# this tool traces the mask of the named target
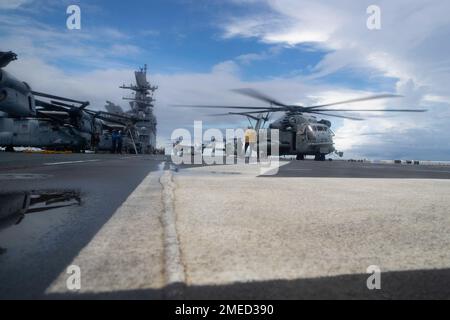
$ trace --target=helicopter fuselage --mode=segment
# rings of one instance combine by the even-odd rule
[[[311,155],[315,156],[317,160],[324,160],[326,155],[335,151],[333,139],[334,134],[330,127],[331,127],[331,122],[324,120],[318,121],[314,116],[305,116],[301,114],[287,114],[269,125],[269,129],[279,129],[279,151],[280,155],[295,155],[300,159],[307,155]]]
[[[134,118],[96,110],[86,109],[91,104],[87,101],[81,101],[32,90],[26,82],[20,81],[3,69],[10,62],[18,58],[13,52],[0,52],[0,147],[6,147],[6,151],[14,151],[14,147],[30,147],[68,149],[78,152],[90,148],[99,149],[98,145],[102,140],[103,129],[112,127],[112,124],[119,125],[121,130],[127,129],[129,134],[132,135],[131,129],[134,122]],[[137,151],[133,140],[133,151]],[[147,90],[153,90],[150,86]]]
[[[59,123],[51,119],[40,119],[35,117],[38,115],[35,99],[31,87],[25,82],[20,81],[3,69],[0,69],[0,146],[7,147],[10,151],[14,147],[65,148],[63,149],[80,150],[89,147],[91,136],[93,132],[101,132],[103,126],[103,122],[81,111],[75,117],[69,117],[68,122],[71,126],[62,125],[64,119]]]
[[[59,148],[75,150],[81,150],[87,147],[89,143],[88,137],[83,137],[82,134],[75,129],[70,127],[62,126],[57,125],[48,120],[33,119],[27,118],[22,118],[0,117],[0,146],[11,149],[13,147],[28,147],[51,148]]]
[[[35,101],[29,85],[25,82],[20,81],[4,70],[0,69],[0,111],[6,112],[9,116],[18,117],[29,117],[36,115]]]

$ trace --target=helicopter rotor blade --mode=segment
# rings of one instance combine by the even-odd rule
[[[124,123],[118,120],[112,119],[107,118],[100,115],[96,115],[96,116],[93,117],[96,118],[97,118],[104,121],[112,123],[119,124],[125,126],[126,126],[126,123]]]
[[[56,111],[61,111],[68,112],[67,108],[49,103],[41,100],[36,99],[35,102],[36,106],[38,106],[44,108],[45,110]]]
[[[243,88],[241,89],[234,89],[231,91],[262,101],[274,105],[281,107],[290,107],[290,106],[280,102],[273,98],[258,91],[254,89],[248,88]]]
[[[363,118],[351,116],[343,116],[336,114],[332,114],[335,112],[412,112],[417,113],[426,112],[426,109],[359,109],[325,109],[325,107],[344,104],[373,100],[402,97],[401,95],[391,94],[384,94],[376,95],[360,98],[346,100],[332,103],[310,106],[306,107],[298,105],[287,105],[276,100],[254,89],[248,88],[242,89],[234,89],[233,91],[243,95],[257,99],[261,101],[269,103],[278,107],[261,107],[221,105],[172,105],[178,107],[205,108],[230,109],[239,109],[243,112],[230,112],[222,114],[214,114],[211,116],[242,115],[249,114],[283,112],[303,114],[301,113],[308,113],[359,121],[364,120]],[[244,110],[254,110],[252,111],[246,111]]]
[[[61,117],[69,118],[71,116],[65,111],[48,110],[44,109],[36,109],[36,111],[42,115],[46,115],[48,114],[52,116]]]
[[[235,115],[244,114],[252,114],[269,113],[279,112],[283,112],[286,110],[277,110],[267,109],[265,110],[261,109],[263,110],[253,111],[234,112],[224,113],[227,114],[237,114]]]
[[[281,110],[283,108],[277,108],[261,107],[241,106],[220,105],[219,105],[171,105],[174,107],[183,107],[188,108],[186,107],[197,108],[208,108],[227,109],[240,109],[259,110],[269,110],[273,111],[277,110]]]
[[[429,111],[426,109],[313,109],[314,111],[318,111],[323,112],[321,111],[330,112],[335,112],[333,111],[342,112],[414,112],[419,113]],[[309,111],[305,111],[303,112],[307,112]]]
[[[71,105],[61,102],[52,100],[51,103],[53,105],[70,108],[75,108],[79,110],[81,110],[80,109],[90,114],[96,116],[94,115],[100,114],[117,117],[117,118],[121,118],[129,120],[133,120],[131,118],[124,116],[106,112],[104,111],[96,111],[88,109],[82,109],[73,105]],[[66,110],[66,112],[70,112],[70,110]]]
[[[378,95],[360,98],[353,99],[347,100],[331,103],[319,105],[317,105],[305,107],[305,109],[314,109],[331,106],[337,105],[344,104],[359,102],[365,101],[382,99],[391,98],[398,98],[402,97],[401,95],[389,94],[380,94],[382,95]]]
[[[227,112],[229,113],[220,113],[212,114],[208,114],[206,115],[212,117],[215,116],[227,116],[237,114],[241,114],[239,113]]]
[[[347,119],[351,120],[360,121],[364,120],[363,118],[353,117],[348,116],[344,116],[332,114],[320,112],[310,111],[304,113],[309,113],[328,116],[334,117]]]
[[[266,110],[260,110],[262,111],[244,112],[230,112],[224,113],[212,114],[208,114],[208,116],[219,116],[236,115],[241,115],[254,114],[267,113],[276,112],[278,111]]]
[[[97,111],[97,112],[92,110],[86,109],[85,111],[92,114],[97,114],[97,113],[102,115],[106,115],[108,116],[120,118],[126,120],[132,121],[134,120],[133,117],[124,115],[121,115],[113,113],[102,111]]]
[[[262,114],[260,113],[266,113],[270,114],[270,111],[266,111],[268,112],[232,112],[220,114],[210,114],[207,116],[227,116],[234,115],[245,116],[251,118],[255,120],[259,120],[260,118],[257,116],[252,115],[256,113]],[[269,120],[269,116],[268,115],[262,118],[264,121],[268,121]]]
[[[64,107],[71,109],[76,108],[76,106],[67,104],[62,102],[58,101],[51,100],[50,102],[51,104],[59,106]]]
[[[80,106],[78,106],[66,104],[62,102],[54,101],[53,100],[50,102],[64,106],[69,107],[73,109],[76,108],[74,109],[82,110],[86,110],[86,108],[89,104],[89,102],[86,102],[84,103]]]
[[[86,101],[82,101],[66,98],[57,96],[45,93],[38,92],[36,91],[32,91],[32,93],[33,95],[42,97],[50,99],[63,101],[68,102],[76,103],[81,105],[81,108],[84,108],[88,106],[89,104],[90,103]]]
[[[43,113],[39,111],[37,111],[37,114],[40,118],[49,119],[59,123],[63,125],[69,125],[69,126],[71,125],[64,120],[57,117],[53,116],[49,114]]]

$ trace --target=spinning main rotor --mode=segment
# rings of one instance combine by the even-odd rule
[[[390,98],[398,98],[403,96],[391,94],[383,94],[365,97],[330,103],[318,105],[308,106],[285,104],[273,98],[254,89],[248,88],[243,89],[236,89],[232,91],[258,100],[270,104],[269,107],[232,106],[228,105],[176,105],[180,107],[207,108],[229,109],[246,110],[242,112],[230,112],[216,115],[227,115],[258,114],[262,113],[285,112],[292,114],[303,114],[307,113],[354,120],[364,120],[364,118],[334,114],[336,112],[413,112],[418,113],[428,111],[425,109],[333,109],[327,108],[333,106],[366,101]]]

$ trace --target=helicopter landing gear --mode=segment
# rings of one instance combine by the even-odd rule
[[[73,153],[82,153],[82,151],[81,147],[73,147],[69,149],[71,150],[70,151]]]
[[[323,161],[327,160],[325,158],[325,154],[316,154],[315,159],[315,161]]]
[[[306,157],[302,154],[297,154],[296,156],[296,160],[304,160],[305,158]]]

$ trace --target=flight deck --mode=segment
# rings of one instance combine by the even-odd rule
[[[393,298],[445,298],[450,296],[450,273],[447,267],[450,257],[447,249],[450,245],[448,213],[450,186],[450,168],[446,166],[389,164],[340,161],[280,161],[279,173],[271,176],[261,176],[258,165],[174,165],[169,157],[150,155],[0,153],[0,177],[3,209],[12,196],[46,197],[50,201],[44,205],[34,206],[14,223],[3,220],[0,232],[0,298],[27,298],[50,299],[70,298],[87,299],[119,298],[130,299],[200,298],[251,299],[350,298],[388,299]],[[79,265],[83,273],[83,288],[75,294],[66,288],[66,268],[71,265]],[[378,293],[366,289],[366,269],[371,265],[380,266],[383,276],[383,290]],[[182,283],[182,287],[174,290],[174,280]]]

